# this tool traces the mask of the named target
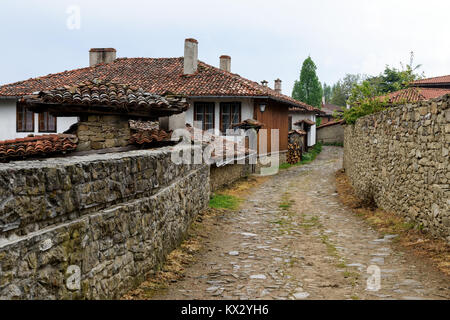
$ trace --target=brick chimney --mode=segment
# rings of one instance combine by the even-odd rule
[[[229,72],[231,72],[231,57],[227,55],[223,55],[221,56],[220,57],[220,69]]]
[[[194,39],[190,38],[186,39],[185,38],[184,53],[184,74],[187,75],[193,74],[197,71],[198,61],[198,41]]]
[[[92,66],[102,63],[109,63],[115,60],[116,58],[116,49],[112,48],[91,48],[89,52],[89,65]]]
[[[281,86],[281,82],[282,82],[279,78],[275,80],[274,83],[274,90],[279,93],[281,93],[282,89]]]

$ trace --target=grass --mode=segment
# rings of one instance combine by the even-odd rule
[[[352,209],[355,214],[365,220],[375,229],[382,234],[397,234],[398,236],[393,240],[396,244],[418,256],[422,257],[428,260],[444,274],[450,275],[450,245],[444,240],[435,238],[423,231],[423,226],[406,220],[402,217],[391,212],[387,212],[376,207],[372,204],[363,202],[357,198],[348,178],[341,169],[336,174],[336,186],[341,202]]]
[[[231,195],[221,194],[214,194],[211,198],[209,204],[209,208],[219,209],[236,210],[239,206],[239,205],[242,200],[236,197]]]
[[[279,166],[279,169],[287,169],[292,167],[306,164],[310,163],[315,160],[315,159],[319,153],[320,154],[322,150],[322,143],[319,142],[309,150],[309,152],[303,154],[302,156],[302,160],[299,162],[295,164],[284,163]]]

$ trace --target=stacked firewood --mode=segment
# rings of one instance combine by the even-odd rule
[[[301,161],[301,149],[298,143],[296,142],[292,143],[289,143],[288,145],[287,162],[290,164],[295,164]]]

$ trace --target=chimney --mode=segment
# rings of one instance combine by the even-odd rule
[[[184,74],[187,75],[195,73],[197,71],[198,61],[198,41],[194,39],[190,38],[186,39],[185,38],[184,55]]]
[[[282,82],[279,78],[275,80],[274,83],[274,90],[279,93],[281,93],[282,89],[281,88],[281,82]]]
[[[268,83],[268,81],[264,80],[262,82],[261,80],[261,84],[263,87],[267,87]]]
[[[116,49],[112,48],[91,48],[89,52],[89,62],[90,66],[93,66],[102,63],[106,64],[111,62],[115,60],[116,58]]]
[[[231,57],[227,55],[223,55],[221,56],[220,57],[220,69],[229,72],[231,72]]]

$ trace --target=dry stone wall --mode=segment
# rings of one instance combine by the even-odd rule
[[[155,151],[133,151],[124,153],[18,162],[0,165],[0,299],[81,299],[116,298],[142,281],[147,274],[161,265],[166,255],[179,244],[195,215],[207,206],[209,199],[209,167],[205,165],[174,164],[171,160],[171,148],[162,148]]]
[[[436,236],[445,237],[450,241],[450,163],[449,159],[450,141],[450,95],[438,99],[395,107],[382,112],[360,118],[354,125],[345,126],[344,149],[344,168],[360,198],[370,201],[374,201],[376,205],[386,210],[403,216],[421,226]]]
[[[123,147],[129,144],[131,133],[129,124],[129,120],[127,117],[123,117],[111,115],[91,115],[86,117],[84,120],[78,123],[77,131],[77,135],[79,139],[77,150],[80,151],[94,150],[117,147]]]
[[[321,142],[325,144],[330,143],[343,143],[344,141],[344,129],[342,125],[340,124],[336,124],[327,126],[317,128],[317,141]]]
[[[211,166],[210,171],[210,185],[211,193],[223,187],[231,184],[236,181],[240,179],[248,176],[253,173],[254,169],[254,165],[250,164],[229,164],[222,167]]]

